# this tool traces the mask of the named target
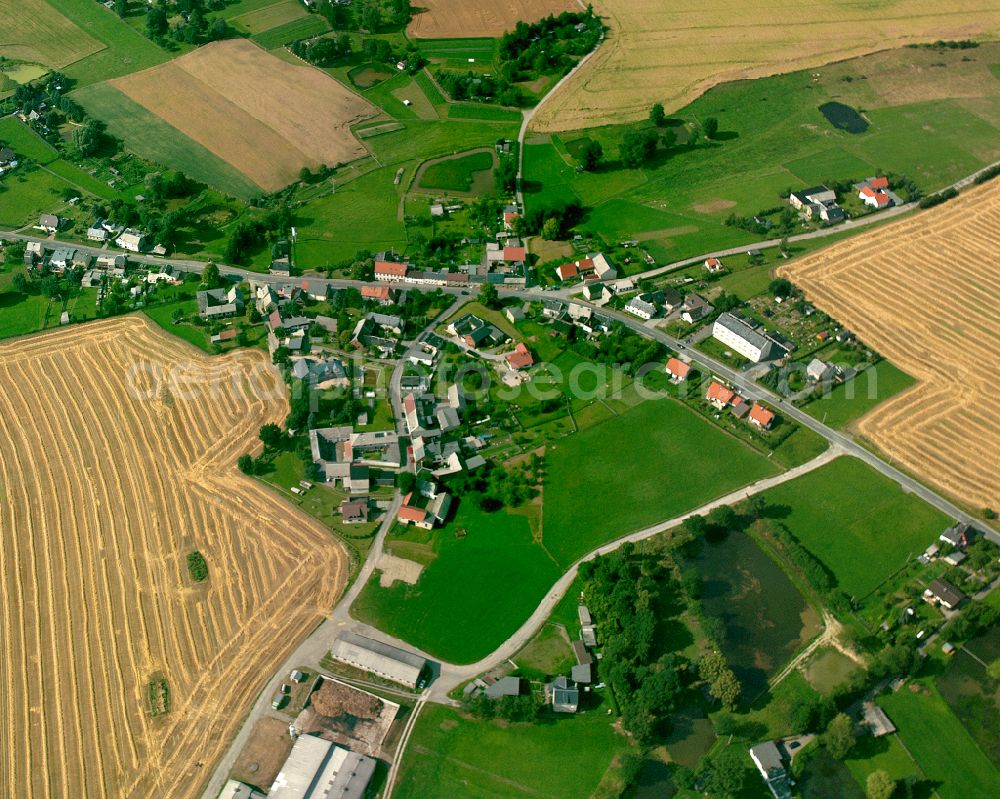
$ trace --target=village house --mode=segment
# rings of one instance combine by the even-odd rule
[[[115,240],[116,245],[121,248],[133,252],[141,252],[146,246],[146,240],[144,234],[134,229],[126,228]]]
[[[507,306],[503,312],[505,317],[513,324],[517,323],[524,320],[525,316],[524,310],[519,306]]]
[[[44,254],[44,247],[41,242],[33,241],[28,241],[25,246],[25,250],[23,259],[26,266],[33,266],[36,262],[40,262],[43,258]]]
[[[717,258],[712,257],[704,260],[704,265],[707,271],[711,274],[717,274],[725,271],[721,261]]]
[[[369,519],[369,504],[367,499],[358,499],[352,500],[344,499],[339,506],[339,511],[342,517],[342,523],[347,524],[358,524],[367,523]]]
[[[808,379],[814,382],[822,382],[832,378],[836,373],[835,367],[831,364],[825,362],[817,358],[813,358],[809,363],[806,370]]]
[[[769,337],[758,332],[746,322],[730,313],[726,312],[720,315],[713,325],[712,336],[726,346],[731,348],[739,354],[754,363],[758,363],[778,357],[782,357],[787,353]]]
[[[736,396],[735,392],[726,387],[714,379],[710,384],[706,394],[706,400],[719,410],[724,410],[733,400]]]
[[[524,343],[518,342],[513,352],[508,353],[504,356],[510,369],[514,371],[518,371],[530,368],[534,363],[533,357],[531,353]]]
[[[968,523],[958,523],[940,534],[939,540],[952,546],[959,549],[965,549],[975,539],[975,530]]]
[[[887,208],[894,203],[888,191],[889,187],[888,178],[884,177],[871,177],[855,186],[858,191],[858,198],[867,206],[877,209]]]
[[[693,324],[709,315],[714,309],[712,305],[698,294],[691,293],[685,296],[681,309],[681,316],[684,321],[690,324]]]
[[[598,303],[610,296],[610,291],[605,285],[596,283],[589,283],[583,287],[583,298],[589,302]]]
[[[520,217],[517,206],[509,205],[504,208],[502,217],[504,229],[509,232],[513,231],[517,221]]]
[[[39,220],[38,227],[50,234],[54,233],[59,229],[61,222],[60,218],[58,216],[50,214],[41,214]]]
[[[649,320],[659,315],[659,309],[655,303],[651,301],[653,296],[647,293],[634,296],[627,303],[624,308],[625,311],[644,320]]]
[[[384,260],[376,260],[374,266],[374,276],[376,280],[387,281],[399,281],[406,279],[409,266],[407,263],[401,263]]]
[[[413,525],[423,529],[433,529],[436,525],[443,524],[446,519],[451,506],[451,496],[445,492],[440,491],[435,484],[424,481],[418,481],[416,489],[407,494],[397,514],[397,520],[404,525]]]
[[[381,305],[389,305],[393,304],[393,290],[389,286],[381,285],[366,285],[361,287],[360,292],[363,300],[375,302]]]
[[[960,606],[967,598],[963,592],[950,583],[942,579],[935,579],[923,593],[924,599],[933,604],[938,604],[946,609],[953,610]]]
[[[801,211],[806,219],[818,219],[829,224],[833,224],[844,220],[846,216],[836,201],[836,192],[824,185],[814,187],[796,192],[792,192],[789,196],[789,203],[795,208]]]
[[[110,235],[109,233],[102,224],[102,220],[98,220],[90,226],[87,231],[87,239],[91,241],[102,242],[106,241]]]
[[[791,799],[792,793],[790,779],[785,767],[781,753],[774,741],[767,741],[751,748],[748,753],[775,799]]]
[[[519,677],[513,676],[505,676],[497,680],[488,683],[484,691],[485,697],[496,700],[506,696],[519,696],[521,692],[521,681]]]
[[[199,316],[207,320],[231,317],[243,312],[243,301],[242,294],[238,286],[233,286],[229,289],[221,288],[198,291],[196,296]]]
[[[49,265],[51,269],[60,272],[64,271],[72,266],[74,256],[76,251],[71,248],[59,248],[54,250],[49,260]]]
[[[553,681],[545,685],[545,701],[551,704],[554,712],[563,713],[576,713],[579,707],[579,689],[572,681],[565,676],[560,675]]]
[[[750,425],[765,430],[770,429],[775,417],[774,413],[763,406],[759,403],[755,403],[748,413],[748,421]]]
[[[675,357],[671,357],[666,364],[665,371],[670,377],[672,383],[679,383],[685,381],[690,373],[691,368],[690,364],[684,362]]]

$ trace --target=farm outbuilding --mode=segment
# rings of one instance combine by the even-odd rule
[[[303,735],[298,738],[267,795],[271,799],[363,799],[377,763],[374,759],[348,750],[320,738],[309,735]]]
[[[363,670],[408,687],[415,688],[427,663],[424,658],[391,645],[349,632],[344,632],[338,637],[331,649],[331,656],[338,661]]]

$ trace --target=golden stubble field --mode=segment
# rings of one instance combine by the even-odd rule
[[[885,402],[856,423],[858,431],[907,470],[975,508],[1000,506],[1000,472],[996,469],[1000,447],[1000,321],[996,297],[1000,294],[1000,180],[993,180],[944,205],[833,246],[777,271],[803,289],[810,301],[860,335],[860,339],[920,381],[916,386]]]
[[[573,0],[487,0],[421,0],[417,5],[424,10],[414,15],[407,29],[409,37],[426,39],[443,38],[496,37],[513,29],[518,21],[533,22],[550,15],[557,15],[565,11],[580,11],[582,7]]]
[[[282,420],[288,406],[281,393],[257,391],[280,379],[259,352],[209,359],[139,318],[129,317],[55,332],[0,346],[0,679],[0,794],[6,797],[116,799],[195,798],[267,678],[334,604],[345,583],[348,558],[326,529],[237,471],[234,460],[253,446],[260,424]],[[170,711],[154,719],[148,709],[148,683],[161,677],[168,680]],[[187,574],[186,555],[197,548],[209,566],[209,581],[195,585]]]
[[[679,109],[714,85],[730,80],[759,77],[823,64],[913,42],[967,39],[1000,32],[1000,5],[994,0],[880,0],[862,3],[839,0],[825,4],[809,4],[788,0],[707,0],[698,4],[673,0],[593,0],[595,10],[610,28],[606,41],[577,74],[546,101],[532,121],[532,129],[541,132],[559,132],[645,118],[652,103],[661,101],[668,111]]]
[[[165,64],[110,81],[121,92],[246,175],[265,190],[275,192],[297,179],[302,167],[332,166],[364,156],[367,152],[350,130],[352,125],[377,113],[378,109],[317,68],[287,63],[263,50],[248,40],[234,39],[208,44]]]

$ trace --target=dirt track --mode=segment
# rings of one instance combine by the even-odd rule
[[[11,797],[194,798],[264,680],[335,602],[345,582],[347,559],[326,529],[235,471],[235,457],[252,448],[261,423],[281,420],[288,408],[280,392],[258,400],[249,385],[273,385],[276,375],[257,352],[209,360],[136,316],[58,331],[0,347],[0,682],[5,686],[0,705],[0,794]],[[147,684],[152,677],[165,676],[169,687],[170,713],[154,719],[147,710]],[[198,548],[210,567],[207,584],[191,583],[185,556]],[[149,377],[156,368],[183,379],[158,390]],[[147,392],[136,397],[132,384]]]
[[[1000,283],[995,259],[1000,248],[1000,180],[993,180],[940,207],[864,235],[857,236],[778,271],[801,287],[817,306],[856,332],[862,340],[920,381],[917,386],[883,403],[857,423],[859,432],[911,472],[975,508],[1000,507],[1000,475],[995,468],[1000,445],[1000,397],[996,388],[1000,380],[1000,316],[996,304]]]

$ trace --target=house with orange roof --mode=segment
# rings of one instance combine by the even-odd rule
[[[750,424],[760,429],[769,429],[776,415],[759,403],[755,403],[748,414],[748,420]]]
[[[675,357],[671,357],[666,364],[665,371],[670,377],[672,382],[679,383],[687,379],[691,368],[690,364],[684,362]]]
[[[725,271],[721,261],[717,258],[712,257],[704,260],[704,265],[708,272],[712,274],[716,274]]]
[[[526,369],[534,364],[533,356],[524,343],[519,342],[516,346],[513,352],[505,354],[505,358],[510,368],[515,371]]]
[[[856,185],[859,199],[867,206],[877,209],[885,208],[893,204],[892,198],[888,192],[889,184],[887,177],[871,177]]]
[[[733,400],[736,396],[736,393],[714,379],[708,389],[706,395],[706,400],[719,410],[725,409]]]
[[[361,287],[360,291],[362,299],[377,302],[382,305],[388,305],[393,303],[393,291],[389,286],[379,285],[366,285]]]
[[[374,267],[374,275],[376,280],[391,281],[402,280],[406,277],[408,270],[408,264],[384,260],[376,260]]]

